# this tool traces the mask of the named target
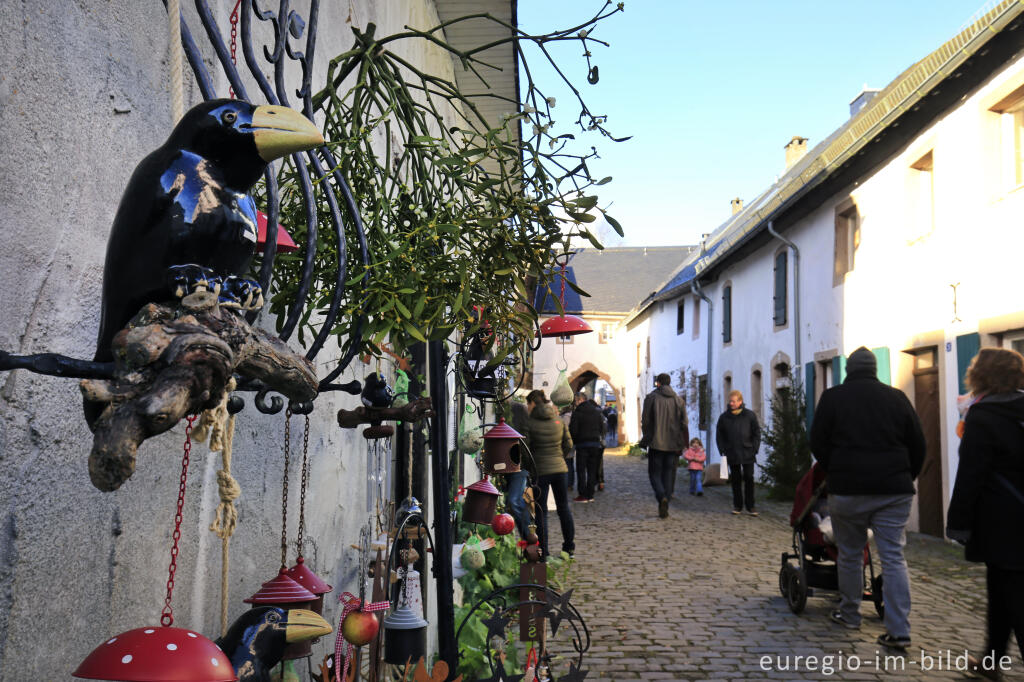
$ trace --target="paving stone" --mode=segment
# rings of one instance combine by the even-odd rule
[[[759,517],[731,515],[731,492],[725,485],[706,488],[703,498],[685,494],[686,474],[681,472],[676,486],[683,492],[671,501],[668,518],[661,519],[648,481],[646,460],[605,451],[606,490],[598,492],[594,504],[573,505],[576,530],[576,558],[566,585],[573,588],[572,602],[586,620],[592,643],[583,660],[588,679],[645,679],[668,680],[726,679],[845,680],[965,680],[962,671],[936,669],[937,654],[954,656],[984,644],[985,590],[984,567],[963,561],[962,548],[925,535],[909,533],[906,553],[912,584],[911,624],[914,647],[904,658],[887,658],[874,639],[885,631],[871,604],[862,605],[862,630],[848,631],[828,621],[828,612],[835,607],[836,594],[820,591],[809,597],[804,612],[794,616],[779,591],[778,580],[781,553],[791,551],[790,504],[763,500],[763,491],[758,491]],[[550,546],[561,546],[557,515],[550,512]],[[1014,655],[1013,670],[1004,679],[1024,681],[1024,664]],[[839,660],[859,662],[859,669],[838,668]],[[836,670],[828,675],[822,665],[827,659]]]

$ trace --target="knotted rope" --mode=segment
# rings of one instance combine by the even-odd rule
[[[172,102],[172,118],[175,125],[182,117],[184,112],[183,97],[183,65],[182,54],[180,0],[168,0],[169,43],[170,91]]]
[[[233,377],[227,385],[223,398],[216,408],[203,412],[193,438],[203,442],[209,438],[209,450],[220,451],[222,458],[222,467],[217,473],[218,493],[221,500],[215,512],[215,518],[208,529],[222,539],[221,610],[221,625],[222,635],[226,634],[228,613],[229,541],[236,528],[238,515],[234,502],[241,494],[240,486],[231,474],[231,463],[235,418],[227,409],[227,403],[231,393],[237,386]]]

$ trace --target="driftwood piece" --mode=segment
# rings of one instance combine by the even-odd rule
[[[378,424],[385,420],[394,420],[406,422],[414,422],[424,418],[432,417],[435,413],[429,397],[422,397],[401,407],[376,408],[363,405],[358,407],[354,410],[340,409],[337,416],[339,425],[343,428],[354,428],[362,424]]]
[[[239,314],[217,306],[217,297],[210,293],[196,293],[184,298],[178,306],[147,304],[113,340],[116,371],[113,380],[85,379],[79,383],[86,402],[98,407],[86,413],[96,416],[88,421],[95,437],[88,465],[92,484],[101,491],[114,491],[134,473],[138,445],[148,438],[171,429],[182,417],[217,406],[233,373],[259,381],[294,401],[309,401],[317,396],[317,379],[311,363],[275,337],[249,325]]]

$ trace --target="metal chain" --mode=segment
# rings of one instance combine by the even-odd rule
[[[287,568],[287,517],[288,495],[288,473],[290,461],[290,420],[292,415],[292,411],[289,407],[286,411],[286,418],[284,444],[284,465],[282,499],[282,520],[281,543],[281,569]]]
[[[176,569],[176,561],[179,551],[178,545],[181,534],[180,530],[182,519],[183,506],[185,497],[187,476],[191,449],[191,434],[194,422],[198,415],[187,415],[186,437],[183,449],[182,469],[181,473],[175,518],[175,526],[172,536],[171,558],[168,570],[167,591],[160,621],[162,626],[171,626],[173,622],[173,611],[171,605]]]
[[[308,480],[308,444],[310,419],[306,414],[303,438],[303,455],[301,473],[300,510],[297,545],[297,553],[299,557],[303,557],[303,540],[305,528],[305,517],[304,513]]]
[[[237,26],[239,18],[239,8],[242,0],[237,0],[233,9],[230,15],[230,52],[231,60],[233,65],[237,64],[236,54],[237,42]],[[229,87],[229,95],[231,99],[235,99],[235,94],[233,88]]]

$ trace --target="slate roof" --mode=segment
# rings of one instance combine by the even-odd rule
[[[566,269],[566,278],[588,293],[590,297],[582,297],[569,286],[565,287],[565,311],[571,314],[596,313],[628,313],[642,300],[651,295],[680,264],[697,250],[695,246],[666,246],[662,247],[614,247],[601,250],[591,248],[581,249],[572,257]],[[540,314],[558,314],[552,295],[558,297],[561,287],[561,273],[555,272],[549,289],[538,289],[534,304]]]

